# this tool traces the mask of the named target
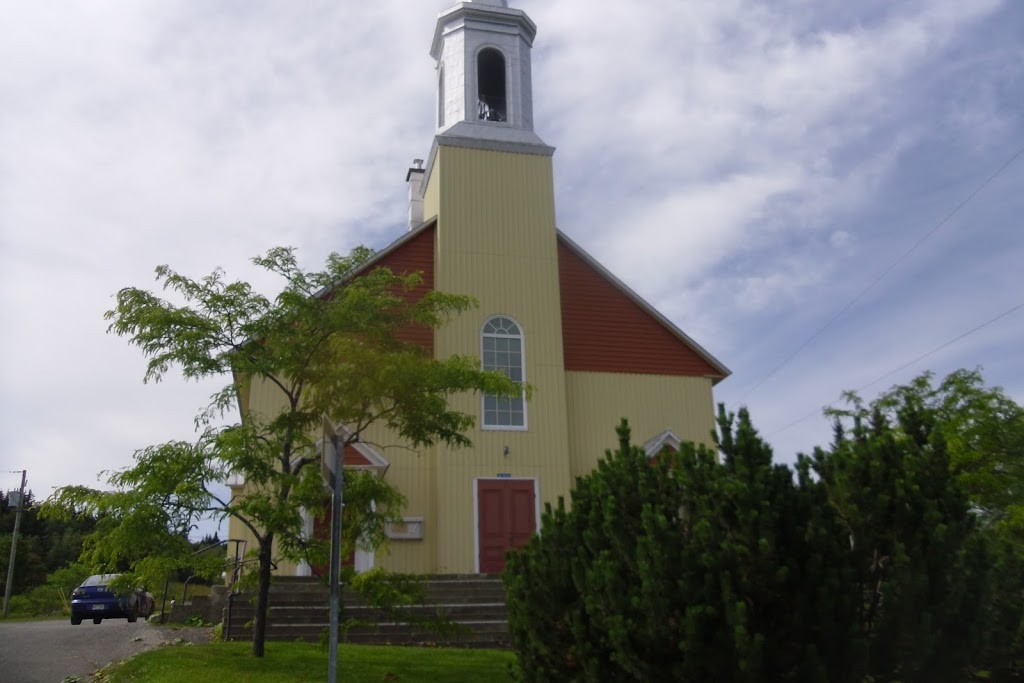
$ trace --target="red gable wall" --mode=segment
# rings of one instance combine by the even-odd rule
[[[584,371],[691,376],[722,376],[721,372],[624,293],[560,240],[558,250],[565,370],[570,371]]]
[[[344,464],[346,467],[367,466],[372,464],[363,454],[356,449],[353,445],[350,444],[345,446],[344,459]]]
[[[395,274],[407,274],[421,271],[423,279],[421,285],[409,293],[411,301],[418,301],[428,292],[434,290],[434,252],[435,226],[430,226],[376,261],[373,265],[387,267]],[[398,335],[399,340],[419,344],[432,356],[434,351],[434,336],[432,327],[416,326],[408,328]]]
[[[584,371],[710,377],[722,377],[722,373],[569,247],[559,240],[558,253],[565,370]],[[436,226],[430,226],[376,261],[373,266],[386,266],[397,274],[422,272],[423,282],[410,295],[417,300],[434,289],[434,250]],[[434,350],[433,330],[426,327],[411,327],[400,336],[403,340],[417,343],[432,355]]]

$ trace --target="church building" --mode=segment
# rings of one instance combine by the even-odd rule
[[[536,530],[544,503],[567,497],[576,477],[591,471],[607,449],[617,446],[615,428],[623,417],[629,418],[634,440],[653,454],[683,441],[708,442],[714,425],[712,387],[730,373],[726,367],[593,259],[556,226],[552,161],[554,150],[534,133],[531,51],[537,27],[525,13],[500,0],[459,1],[438,16],[430,52],[436,63],[437,128],[426,163],[408,170],[410,226],[373,261],[398,273],[422,271],[425,287],[475,297],[481,304],[438,330],[428,330],[418,341],[439,359],[456,354],[478,356],[485,369],[498,369],[535,387],[531,399],[465,395],[452,399],[452,408],[476,416],[476,427],[468,433],[473,447],[389,448],[396,440],[380,427],[345,452],[347,466],[372,470],[387,479],[409,499],[404,524],[392,527],[390,553],[356,552],[356,570],[377,566],[408,573],[500,573],[507,549],[521,546]],[[280,564],[279,574],[308,574],[309,566]],[[261,395],[254,390],[241,410],[260,410]],[[230,537],[245,538],[245,530],[232,519]]]

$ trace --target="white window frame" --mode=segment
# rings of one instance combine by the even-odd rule
[[[484,368],[484,339],[487,334],[483,331],[491,321],[500,318],[504,318],[514,323],[519,331],[518,337],[520,344],[521,372],[521,382],[526,384],[526,346],[524,329],[521,323],[512,316],[504,314],[495,314],[487,318],[479,328],[479,343],[481,363],[481,367]],[[480,421],[481,429],[487,431],[528,431],[528,408],[524,390],[519,396],[522,403],[523,420],[522,425],[489,425],[486,420],[485,402],[488,394],[481,395],[480,408]],[[487,335],[498,338],[502,335]]]

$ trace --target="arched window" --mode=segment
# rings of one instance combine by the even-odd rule
[[[445,91],[444,70],[443,65],[439,71],[439,77],[437,93],[438,101],[438,113],[437,117],[438,123],[437,127],[440,128],[444,127],[445,123]]]
[[[501,52],[493,48],[487,48],[478,52],[477,65],[478,118],[482,120],[503,122],[507,121],[505,60]]]
[[[484,370],[500,370],[516,382],[525,382],[525,370],[523,348],[523,336],[520,328],[512,319],[502,316],[497,316],[486,321],[482,329],[481,339],[482,363]],[[526,429],[525,401],[523,396],[513,397],[502,397],[485,394],[483,398],[483,414],[482,427],[493,429]]]

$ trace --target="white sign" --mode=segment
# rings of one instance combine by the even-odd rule
[[[401,522],[385,522],[385,533],[390,539],[401,540],[421,540],[424,536],[424,517],[404,517]]]

